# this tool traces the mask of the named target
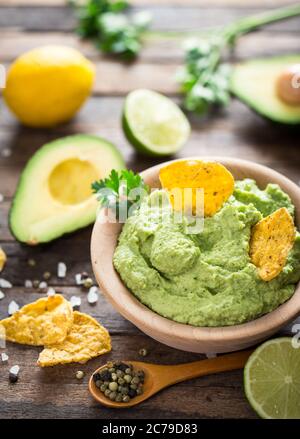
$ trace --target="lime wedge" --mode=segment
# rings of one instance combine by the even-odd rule
[[[138,89],[128,94],[126,98],[123,113],[123,130],[128,140],[138,151],[151,156],[163,156],[172,154],[178,151],[186,142],[190,133],[190,125],[185,115],[175,103],[168,98],[154,91],[143,89]]]
[[[271,419],[300,419],[300,348],[293,347],[292,338],[288,337],[284,337],[268,341],[255,350],[248,360],[244,370],[244,384],[245,392],[250,404],[260,417]]]

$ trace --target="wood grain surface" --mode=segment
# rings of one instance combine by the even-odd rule
[[[89,249],[91,228],[79,231],[45,246],[30,248],[15,242],[8,229],[7,216],[20,172],[28,159],[42,144],[61,136],[81,132],[99,134],[116,144],[123,153],[128,167],[140,171],[159,162],[136,154],[125,140],[120,127],[120,116],[125,94],[137,87],[153,88],[169,95],[178,102],[179,98],[174,75],[183,58],[182,43],[184,39],[182,34],[168,38],[155,34],[148,36],[140,57],[134,64],[126,65],[101,56],[89,42],[79,40],[73,31],[76,24],[74,12],[63,0],[0,0],[0,63],[6,66],[19,54],[39,44],[58,43],[76,47],[93,60],[97,68],[97,78],[93,95],[73,121],[52,130],[33,130],[19,125],[0,99],[0,192],[5,198],[0,204],[0,244],[8,254],[8,263],[1,276],[13,282],[13,288],[5,291],[7,296],[0,303],[0,318],[6,317],[8,303],[13,299],[22,305],[40,297],[45,292],[24,288],[24,279],[41,279],[45,270],[54,273],[49,283],[66,296],[79,295],[82,299],[81,310],[94,316],[108,328],[112,337],[113,350],[111,354],[91,361],[85,365],[62,366],[41,370],[35,364],[40,349],[9,344],[5,350],[9,355],[9,366],[19,364],[21,368],[19,381],[16,385],[8,384],[8,365],[0,364],[0,418],[144,418],[256,418],[243,393],[242,370],[197,379],[169,388],[138,407],[119,412],[101,407],[89,395],[87,385],[89,373],[109,358],[140,360],[138,352],[141,347],[149,351],[148,362],[174,364],[196,360],[204,356],[184,352],[164,346],[149,338],[124,319],[110,306],[102,295],[96,306],[92,307],[87,303],[85,291],[75,285],[74,274],[83,271],[91,272]],[[299,129],[275,125],[262,119],[236,100],[232,100],[229,108],[203,119],[190,117],[193,130],[189,142],[177,157],[197,155],[223,155],[257,161],[281,172],[300,184]],[[211,0],[133,0],[134,10],[148,9],[154,14],[153,30],[196,31],[228,23],[234,19],[266,9],[291,4],[289,0]],[[300,19],[293,19],[267,28],[242,38],[235,51],[235,59],[286,53],[299,51]],[[58,261],[66,262],[68,269],[67,277],[61,280],[55,276]],[[87,373],[82,381],[77,381],[74,375],[78,369]],[[30,257],[38,261],[35,267],[29,267],[27,262]],[[12,154],[7,157],[7,149]]]

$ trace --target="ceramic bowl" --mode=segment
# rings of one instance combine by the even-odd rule
[[[142,304],[125,286],[113,266],[112,259],[122,225],[115,223],[103,223],[96,221],[93,231],[91,243],[91,256],[94,273],[101,289],[109,301],[117,311],[146,334],[162,343],[178,349],[199,353],[206,353],[211,352],[218,353],[239,350],[256,344],[269,337],[296,318],[300,313],[300,284],[298,284],[294,295],[286,302],[273,311],[261,317],[249,322],[233,326],[219,327],[197,327],[172,321],[157,314]],[[218,161],[227,167],[236,179],[253,178],[262,189],[269,183],[277,183],[291,198],[296,208],[296,223],[299,229],[300,223],[300,188],[286,177],[271,169],[253,162],[233,158],[215,157],[191,157],[191,159],[212,160]],[[156,188],[160,187],[158,176],[160,167],[167,163],[163,163],[148,169],[141,174],[144,179],[151,187]]]

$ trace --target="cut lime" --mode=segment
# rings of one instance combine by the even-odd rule
[[[151,156],[163,156],[172,154],[178,151],[186,142],[190,133],[190,125],[185,115],[175,103],[168,98],[160,94],[150,90],[139,89],[132,92],[126,97],[123,114],[123,126],[124,132],[129,142],[139,151]]]
[[[300,347],[293,346],[291,337],[285,337],[267,341],[255,350],[248,360],[244,370],[244,385],[246,395],[251,405],[258,415],[263,418],[274,419],[300,419]]]

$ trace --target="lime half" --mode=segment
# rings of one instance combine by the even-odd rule
[[[172,154],[178,151],[186,142],[190,133],[190,125],[185,115],[173,101],[166,97],[154,91],[142,89],[138,89],[128,94],[126,98],[123,113],[123,126],[124,132],[129,142],[139,151],[152,156],[163,156]]]
[[[300,419],[300,348],[293,347],[292,338],[287,337],[267,341],[255,350],[248,360],[244,370],[244,385],[246,395],[251,405],[258,415],[263,418],[276,419]]]

